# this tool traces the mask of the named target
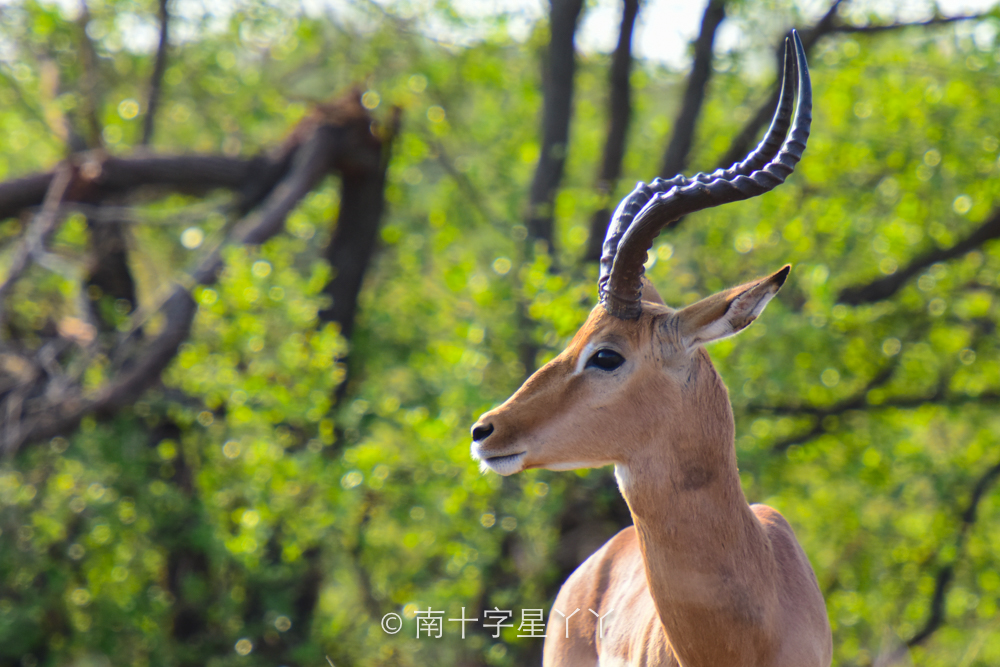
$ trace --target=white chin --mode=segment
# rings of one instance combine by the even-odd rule
[[[568,471],[582,469],[598,468],[614,464],[610,461],[574,461],[576,462],[555,463],[544,465],[544,469],[555,471]]]
[[[520,472],[522,468],[525,452],[513,455],[487,458],[480,459],[480,470],[485,473],[490,470],[504,476],[508,476]]]

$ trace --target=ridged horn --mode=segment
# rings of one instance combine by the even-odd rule
[[[598,287],[600,300],[609,314],[622,319],[636,319],[641,313],[642,279],[647,252],[656,236],[666,227],[688,214],[708,208],[761,195],[780,185],[793,171],[805,150],[812,118],[812,90],[804,49],[797,32],[793,30],[785,42],[785,55],[781,92],[774,118],[763,140],[744,160],[724,170],[718,170],[710,174],[698,173],[691,177],[677,176],[670,179],[654,179],[650,184],[640,183],[620,204],[610,222],[603,249]],[[798,97],[792,117],[792,99]]]

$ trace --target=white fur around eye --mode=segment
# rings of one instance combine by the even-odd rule
[[[598,344],[591,342],[586,345],[577,360],[574,372],[574,375],[581,373],[585,369],[587,361],[589,360]]]

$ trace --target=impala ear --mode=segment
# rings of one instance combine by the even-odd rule
[[[713,295],[680,310],[677,315],[680,321],[680,331],[684,345],[689,350],[697,346],[736,334],[746,328],[756,319],[783,284],[790,270],[790,265],[786,265],[776,273]]]
[[[662,305],[665,305],[664,301],[656,288],[648,278],[644,274],[641,278],[642,286],[642,300]]]

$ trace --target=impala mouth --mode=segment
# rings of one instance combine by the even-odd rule
[[[509,455],[485,456],[478,453],[474,456],[480,460],[480,467],[482,471],[491,470],[504,476],[513,474],[523,469],[521,464],[526,452],[521,452]]]

